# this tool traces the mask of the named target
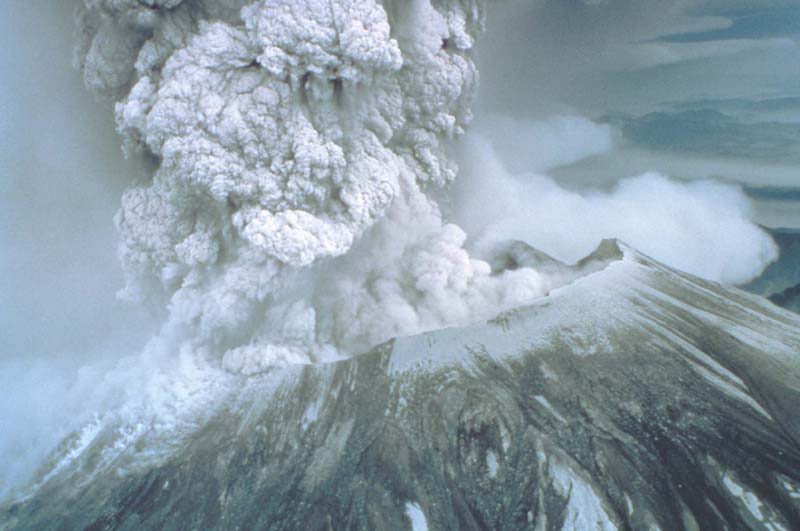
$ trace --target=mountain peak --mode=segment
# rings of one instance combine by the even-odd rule
[[[0,519],[13,529],[68,527],[170,529],[191,527],[284,529],[340,527],[379,529],[411,529],[410,512],[434,529],[522,528],[536,524],[549,529],[595,529],[800,528],[800,421],[795,414],[800,395],[800,318],[748,293],[701,280],[657,264],[619,241],[607,240],[575,267],[593,271],[543,297],[482,324],[434,331],[390,341],[354,358],[324,365],[288,367],[244,380],[219,410],[158,454],[153,447],[158,438],[145,428],[138,436],[121,437],[124,425],[86,436],[79,457],[57,470],[28,498],[1,510]]]

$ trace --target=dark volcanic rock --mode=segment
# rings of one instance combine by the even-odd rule
[[[70,462],[24,499],[2,508],[0,521],[8,529],[412,529],[472,529],[800,529],[800,318],[760,298],[672,271],[633,252],[607,243],[600,254],[623,257],[542,299],[485,324],[394,340],[356,358],[323,366],[292,367],[246,380],[241,391],[219,412],[157,461],[135,465],[146,439],[134,443],[110,464],[98,457],[109,444],[100,433]]]
[[[800,313],[800,284],[798,284],[785,289],[781,292],[772,295],[768,297],[770,301],[779,306],[796,313]]]
[[[774,303],[791,311],[800,313],[800,230],[794,229],[767,229],[779,248],[780,254],[777,260],[768,266],[760,276],[742,288],[746,290],[767,297]]]

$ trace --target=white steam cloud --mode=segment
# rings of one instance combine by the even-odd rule
[[[556,115],[544,120],[523,120],[504,115],[490,114],[477,120],[471,130],[478,135],[473,135],[469,143],[484,151],[483,144],[490,144],[509,171],[515,173],[547,171],[560,166],[568,165],[583,159],[608,152],[614,147],[614,132],[610,126],[595,123],[585,118],[574,115]],[[470,160],[466,165],[467,170],[474,161]],[[490,175],[484,179],[492,180]]]
[[[512,171],[526,155],[526,146],[558,144],[557,157],[566,164],[600,153],[613,145],[612,130],[577,117],[558,117],[547,121],[522,125],[509,118],[487,120],[466,138],[460,159],[462,170],[453,190],[454,218],[477,239],[476,249],[489,248],[499,239],[520,239],[561,260],[572,262],[586,255],[604,238],[617,238],[669,265],[706,279],[733,284],[745,283],[761,273],[767,264],[777,258],[777,247],[767,233],[752,222],[750,201],[738,186],[711,181],[678,182],[655,172],[623,179],[610,191],[576,191],[563,188],[552,177],[532,171]],[[508,130],[533,132],[514,142],[507,141]],[[546,169],[549,164],[541,163],[538,168]],[[528,169],[537,169],[536,163]]]
[[[454,179],[458,169],[446,150],[468,123],[478,75],[472,56],[475,37],[484,23],[479,0],[418,0],[411,2],[276,0],[209,2],[98,0],[86,2],[82,15],[82,67],[87,86],[116,100],[117,123],[128,152],[144,153],[158,164],[154,175],[125,192],[117,222],[122,240],[120,253],[127,281],[123,296],[135,300],[162,298],[168,301],[170,337],[182,338],[174,348],[205,353],[229,371],[250,374],[281,364],[313,362],[349,354],[391,337],[479,319],[547,292],[554,283],[530,268],[500,273],[467,252],[465,230],[444,221],[434,197]],[[485,240],[510,237],[530,242],[573,262],[604,237],[621,237],[673,265],[712,279],[738,283],[752,277],[775,254],[767,237],[748,222],[744,198],[733,189],[711,184],[680,185],[652,176],[623,183],[613,195],[590,197],[568,193],[546,178],[511,179],[477,135],[471,141],[457,215],[462,225]],[[612,129],[575,117],[560,117],[544,123],[521,124],[501,117],[483,122],[514,171],[544,170],[611,149]]]

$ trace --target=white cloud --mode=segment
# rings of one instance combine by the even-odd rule
[[[598,124],[580,116],[561,115],[538,121],[522,120],[503,115],[480,116],[472,126],[472,130],[480,133],[493,147],[511,171],[545,171],[555,167],[574,163],[586,158],[610,151],[614,146],[614,136],[611,126]]]
[[[623,179],[609,192],[567,190],[548,176],[534,173],[510,173],[487,142],[480,137],[470,136],[463,151],[463,174],[454,186],[455,219],[470,233],[485,241],[512,238],[522,240],[562,260],[574,262],[589,252],[604,238],[617,238],[669,265],[707,279],[728,283],[744,283],[760,273],[777,255],[777,249],[770,237],[750,220],[751,214],[749,201],[738,187],[710,181],[682,183],[654,173]]]
[[[636,68],[643,68],[740,54],[744,52],[798,51],[797,43],[793,39],[783,38],[774,38],[770,39],[735,39],[680,43],[668,42],[649,42],[638,44],[617,45],[609,47],[609,53],[614,59],[614,63],[609,66],[610,70],[622,70]]]

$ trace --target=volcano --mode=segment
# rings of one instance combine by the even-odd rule
[[[351,359],[317,365],[294,365],[239,379],[217,410],[182,437],[169,441],[147,425],[124,437],[120,425],[80,431],[56,451],[32,488],[0,511],[3,529],[800,529],[800,317],[744,291],[705,281],[667,267],[616,240],[607,240],[575,268],[577,280],[484,323],[394,339]],[[545,255],[517,247],[515,262],[528,258],[555,266]]]

